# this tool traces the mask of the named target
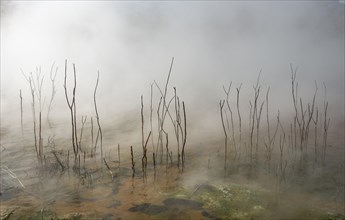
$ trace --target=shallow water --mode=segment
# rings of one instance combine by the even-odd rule
[[[62,162],[66,163],[65,139],[56,136],[55,143],[55,148],[49,145],[45,146],[45,158],[43,167],[38,166],[31,136],[18,136],[10,131],[2,132],[1,167],[1,218],[7,219],[190,219],[344,219],[344,191],[341,176],[342,167],[336,163],[328,165],[333,169],[332,173],[323,171],[319,168],[306,176],[300,177],[287,173],[286,178],[280,184],[274,172],[270,174],[257,168],[255,172],[250,169],[248,165],[233,163],[225,175],[222,164],[223,163],[222,148],[216,143],[204,143],[188,150],[186,166],[183,171],[177,167],[177,162],[165,164],[165,155],[161,164],[157,160],[157,167],[154,171],[152,159],[148,159],[147,173],[145,179],[141,167],[141,148],[135,148],[135,174],[132,173],[129,151],[129,147],[121,147],[121,163],[117,160],[117,148],[110,150],[105,147],[105,158],[111,171],[103,164],[101,166],[99,154],[92,158],[87,152],[85,162],[81,159],[80,168],[74,170],[72,155],[70,155],[70,165],[68,169],[62,169],[52,153],[54,149]],[[148,155],[153,154],[149,150]]]
[[[238,219],[259,218],[277,219],[284,216],[290,219],[337,219],[341,217],[341,204],[307,193],[301,194],[283,192],[279,193],[255,186],[249,183],[245,184],[234,183],[231,178],[212,180],[190,187],[182,181],[189,178],[187,173],[180,174],[178,169],[161,167],[161,175],[155,179],[151,176],[144,181],[141,176],[133,178],[127,173],[131,173],[131,169],[123,169],[123,175],[112,178],[105,170],[103,175],[93,180],[92,184],[86,185],[86,181],[76,178],[71,174],[66,173],[41,180],[41,184],[23,189],[11,189],[1,195],[1,210],[2,215],[14,210],[9,219],[23,218],[27,219],[39,217],[57,219],[219,219],[234,218]]]

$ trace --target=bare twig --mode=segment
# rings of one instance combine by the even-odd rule
[[[223,89],[226,95],[226,101],[228,109],[230,113],[231,122],[232,138],[233,143],[235,151],[235,160],[237,156],[237,149],[235,137],[234,125],[233,114],[232,109],[229,102],[229,97],[231,89],[232,83],[231,81],[230,84],[227,90],[223,85]]]
[[[75,100],[76,82],[76,72],[74,67],[74,83],[72,99],[71,101],[68,97],[67,86],[67,60],[65,60],[65,69],[64,84],[65,96],[67,103],[68,106],[70,110],[71,120],[71,124],[72,130],[71,128],[72,140],[72,145],[75,159],[75,163],[77,162],[77,158],[79,147],[78,149],[78,144],[76,136],[76,129],[75,118],[76,114],[75,107]]]
[[[53,71],[55,63],[53,63],[53,64],[50,71],[50,78],[52,85],[52,89],[51,96],[48,108],[47,116],[47,120],[50,128],[52,127],[49,117],[50,113],[53,100],[56,94],[55,81],[58,69],[58,67],[55,68],[55,74]]]
[[[96,118],[98,127],[98,133],[100,136],[100,144],[101,156],[101,160],[103,159],[103,155],[102,138],[102,130],[101,128],[99,116],[97,107],[96,98],[96,93],[99,81],[99,73],[98,71],[97,79],[94,91],[94,105],[96,114]],[[97,140],[96,142],[95,146],[97,144]]]
[[[87,119],[87,116],[84,117],[83,115],[81,120],[82,126],[80,132],[79,146],[79,150],[82,152],[81,141],[82,143],[83,130],[85,123]]]
[[[157,111],[158,115],[158,122],[159,120],[158,128],[159,134],[157,147],[157,149],[159,145],[161,149],[161,161],[162,163],[163,145],[163,134],[165,118],[167,113],[168,113],[170,117],[169,108],[169,106],[171,102],[173,99],[170,100],[168,105],[166,98],[168,85],[170,78],[170,77],[172,70],[174,59],[174,57],[173,56],[171,63],[169,70],[169,71],[164,89],[164,94],[156,82],[154,82],[161,93],[162,96],[161,97],[162,104],[161,109],[161,113],[159,113],[159,107]],[[160,108],[160,103],[159,106]]]
[[[260,94],[260,90],[259,81],[261,74],[261,69],[255,86],[253,86],[254,92],[254,102],[253,106],[250,102],[251,107],[250,116],[251,123],[250,138],[250,161],[252,166],[253,154],[253,140],[254,128],[256,127],[256,130],[258,134],[259,122],[258,124],[260,117],[258,117],[258,99]],[[258,142],[256,142],[256,148],[255,155],[255,159],[257,159],[258,146]],[[261,117],[262,104],[260,108],[260,114],[259,114]]]
[[[219,104],[220,108],[220,112],[221,120],[222,124],[225,137],[224,148],[225,151],[224,156],[225,154],[224,163],[224,169],[226,173],[227,167],[227,139],[228,141],[227,132],[225,126],[223,114],[223,109],[225,101],[226,100],[220,100]]]
[[[324,99],[324,115],[323,132],[323,137],[322,154],[322,163],[324,167],[326,164],[326,156],[327,142],[328,132],[330,121],[330,117],[329,119],[327,115],[328,113],[328,101],[326,101],[327,92],[325,83],[323,83],[325,92]]]
[[[37,156],[38,162],[39,160],[40,165],[42,165],[43,159],[43,149],[42,134],[41,123],[42,105],[43,107],[42,98],[42,88],[43,84],[44,76],[45,75],[41,76],[41,68],[37,67],[35,76],[35,78],[31,72],[30,75],[26,76],[23,71],[24,70],[21,70],[23,75],[28,83],[29,83],[32,97],[32,111],[33,115],[34,133],[35,148]],[[37,100],[39,108],[39,113],[38,130],[37,132],[36,111],[36,101],[35,96]],[[20,94],[21,102],[22,102],[21,92],[20,90]],[[22,106],[21,108],[21,113],[22,111]]]
[[[153,102],[152,104],[153,100],[153,82],[150,86],[151,90],[150,88],[150,99],[151,97],[150,102],[150,126],[152,138],[151,137],[152,143],[153,153],[155,150],[154,140],[153,131],[153,126],[152,122],[153,114]]]
[[[32,107],[33,123],[34,141],[35,148],[38,161],[40,162],[41,161],[40,158],[38,144],[37,138],[36,117],[36,107],[35,96],[35,92],[33,84],[33,77],[31,72],[29,76],[27,76],[25,75],[23,71],[24,70],[21,70],[23,75],[29,84],[30,85],[30,89],[32,98]]]
[[[239,151],[241,154],[241,149],[242,133],[242,127],[241,116],[239,107],[240,97],[240,92],[242,85],[242,83],[237,89],[236,87],[237,95],[237,110],[239,121],[239,145],[238,149],[239,147]]]
[[[184,119],[184,133],[183,138],[182,153],[182,167],[184,170],[185,162],[185,149],[187,137],[187,122],[186,115],[185,104],[186,103],[182,102],[183,111]]]
[[[173,121],[174,129],[177,142],[177,150],[178,160],[177,165],[179,169],[180,167],[180,161],[181,157],[180,152],[180,141],[179,134],[180,122],[180,105],[179,100],[176,93],[176,87],[174,87],[174,91],[175,107],[175,121]]]

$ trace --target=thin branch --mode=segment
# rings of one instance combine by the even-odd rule
[[[227,139],[227,134],[224,121],[223,113],[223,109],[225,101],[226,100],[220,100],[219,104],[220,108],[220,112],[221,120],[222,124],[225,137],[224,150],[225,150],[224,167],[225,173],[227,169],[227,141],[228,137]]]
[[[100,144],[101,156],[101,160],[103,160],[103,156],[102,139],[102,130],[101,128],[99,116],[97,107],[96,98],[96,94],[98,86],[99,80],[99,70],[98,72],[97,79],[94,91],[94,106],[96,114],[96,118],[98,127],[98,133],[100,136]],[[97,145],[97,140],[96,143]]]

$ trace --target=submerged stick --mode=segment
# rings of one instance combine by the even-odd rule
[[[118,144],[118,165],[119,163],[118,167],[120,168],[121,161],[120,158],[120,144]]]
[[[85,166],[86,162],[85,164],[86,156],[86,151],[82,152],[84,153],[83,163],[84,161],[83,166],[83,167],[85,171]]]
[[[66,162],[67,160],[67,168],[69,168],[69,151],[68,149],[67,157]]]
[[[56,160],[61,167],[62,171],[65,170],[65,167],[59,158],[56,154],[56,151],[52,151],[53,154],[56,159]]]
[[[6,173],[10,175],[13,179],[16,179],[23,189],[24,188],[25,188],[24,184],[23,184],[14,172],[10,170],[7,166],[1,166],[1,170],[5,171]]]
[[[147,146],[149,139],[151,135],[151,130],[150,132],[145,143],[143,151],[142,164],[143,174],[145,178],[146,176],[147,160]]]
[[[145,170],[147,163],[146,151],[144,141],[144,123],[143,102],[143,96],[141,96],[141,126],[142,142],[143,155],[142,158],[142,168],[143,174],[145,174]]]
[[[156,161],[155,152],[153,152],[153,158],[154,172],[154,180],[156,177]]]
[[[82,125],[80,133],[79,145],[79,149],[82,153],[82,151],[81,143],[82,139],[84,126],[87,119],[87,116],[84,117],[83,115],[81,120],[82,124]]]
[[[314,129],[314,155],[315,153],[314,158],[314,163],[317,163],[318,152],[317,147],[318,149],[317,138],[317,125],[319,117],[318,110],[317,106],[316,108],[316,115],[315,120],[313,117]]]
[[[19,93],[20,101],[20,107],[21,115],[20,113],[21,119],[21,128],[22,136],[24,134],[23,129],[23,107],[22,100],[23,102],[22,92],[20,88],[20,95]]]
[[[93,157],[94,142],[93,126],[93,119],[91,116],[90,120],[91,124],[91,157]]]
[[[39,156],[41,165],[42,165],[43,155],[43,142],[42,135],[41,120],[41,112],[39,112]]]
[[[152,119],[153,117],[153,102],[152,104],[153,100],[153,82],[150,87],[151,87],[150,94],[150,127],[152,135],[152,139],[151,137],[152,143],[152,147],[154,153],[155,150],[154,142],[153,129]]]
[[[168,133],[164,131],[164,132],[166,139],[166,169],[168,166],[169,152],[169,142]]]
[[[133,149],[131,145],[130,148],[131,154],[131,158],[132,168],[131,166],[132,170],[132,177],[134,177],[135,173],[135,165],[133,153]]]
[[[110,168],[108,164],[105,159],[104,157],[103,160],[106,166],[110,173],[111,177],[111,179],[114,179],[114,177],[113,173]]]

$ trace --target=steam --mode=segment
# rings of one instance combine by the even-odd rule
[[[188,111],[193,112],[191,126],[202,128],[217,120],[217,127],[220,133],[217,104],[222,94],[222,86],[232,81],[235,87],[243,83],[244,98],[249,96],[261,68],[262,72],[261,82],[265,88],[271,86],[272,102],[282,110],[290,111],[290,82],[289,67],[290,63],[299,67],[298,78],[302,94],[311,97],[314,91],[314,80],[318,81],[320,89],[323,81],[328,86],[327,98],[330,102],[330,114],[344,118],[344,9],[341,2],[216,2],[89,2],[1,2],[1,118],[17,107],[19,88],[24,92],[23,100],[29,104],[28,86],[21,74],[20,69],[27,73],[35,71],[37,65],[48,75],[53,61],[59,68],[57,79],[57,94],[54,114],[65,113],[66,107],[63,98],[62,80],[64,59],[76,64],[79,81],[77,94],[80,108],[85,108],[85,112],[91,111],[92,90],[99,70],[100,78],[98,95],[100,115],[115,116],[128,111],[139,111],[140,96],[149,97],[151,83],[155,80],[159,83],[163,82],[167,74],[171,57],[176,57],[171,80],[171,86],[176,86],[180,95],[185,100]]]

